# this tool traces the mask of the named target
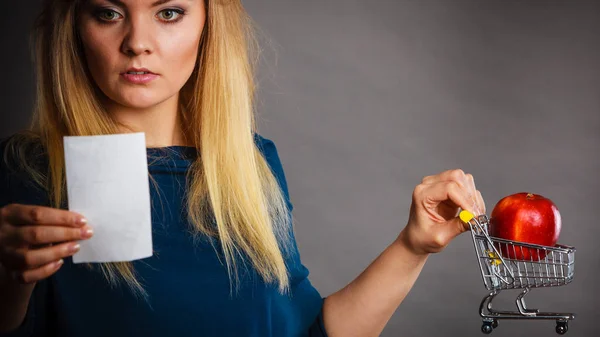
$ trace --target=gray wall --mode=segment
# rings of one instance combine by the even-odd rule
[[[412,189],[424,176],[457,167],[473,174],[490,211],[502,196],[523,191],[538,193],[553,199],[564,217],[560,242],[577,247],[575,280],[569,286],[535,290],[528,296],[530,306],[544,310],[571,311],[579,315],[570,325],[568,336],[596,336],[599,313],[597,286],[600,282],[600,254],[596,245],[600,232],[598,219],[600,156],[600,1],[544,1],[348,0],[245,0],[246,7],[263,31],[264,52],[260,75],[260,128],[264,135],[275,140],[284,165],[295,210],[297,238],[305,264],[310,268],[312,282],[325,297],[355,278],[397,235],[406,222]],[[480,336],[479,302],[485,293],[470,237],[468,233],[454,240],[445,251],[430,258],[411,293],[395,314],[381,336]],[[19,5],[2,22],[5,70],[8,80],[1,82],[4,107],[0,123],[0,137],[24,125],[31,105],[31,72],[24,39],[32,12]],[[554,336],[554,322],[502,321],[493,336]],[[515,292],[499,297],[498,304],[512,310]]]

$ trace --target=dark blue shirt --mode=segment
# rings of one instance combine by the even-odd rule
[[[27,316],[21,327],[12,333],[0,336],[200,336],[253,336],[260,337],[325,336],[321,312],[323,299],[308,279],[309,272],[300,259],[292,229],[292,252],[285,256],[290,275],[291,293],[281,295],[274,284],[265,284],[250,265],[239,269],[239,289],[232,292],[226,267],[218,259],[219,244],[211,245],[209,238],[195,241],[190,235],[183,204],[186,185],[185,174],[197,154],[193,147],[172,146],[159,149],[147,148],[149,171],[156,184],[151,182],[153,256],[132,262],[136,272],[148,295],[147,299],[137,296],[124,283],[112,288],[97,268],[88,269],[84,264],[73,264],[71,258],[67,258],[58,272],[49,278],[37,283],[28,308]],[[0,165],[0,207],[10,203],[49,205],[47,195],[20,172],[10,172],[2,161]],[[257,135],[256,144],[265,156],[285,195],[288,205],[292,209],[284,173],[274,142]],[[0,145],[0,159],[4,157],[4,141]]]

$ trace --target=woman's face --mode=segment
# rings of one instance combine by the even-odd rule
[[[200,39],[206,17],[204,0],[84,0],[79,21],[79,29],[89,70],[96,84],[109,99],[120,105],[135,109],[151,107],[174,97],[188,80],[196,63]]]

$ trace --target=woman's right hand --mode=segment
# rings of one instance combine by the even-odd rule
[[[86,225],[86,219],[81,215],[70,211],[47,207],[16,204],[11,204],[0,208],[0,263],[13,279],[24,284],[34,283],[50,276],[56,272],[63,263],[63,259],[76,253],[80,247],[77,241],[88,239],[93,235],[92,229]]]

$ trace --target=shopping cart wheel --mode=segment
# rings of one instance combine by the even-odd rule
[[[485,334],[490,334],[493,330],[493,328],[492,323],[484,322],[484,323],[481,328],[481,331]]]
[[[498,327],[498,320],[496,319],[494,319],[492,323],[492,326],[494,329]]]
[[[568,330],[568,323],[566,322],[557,322],[556,331],[557,333],[562,335],[566,333]]]

